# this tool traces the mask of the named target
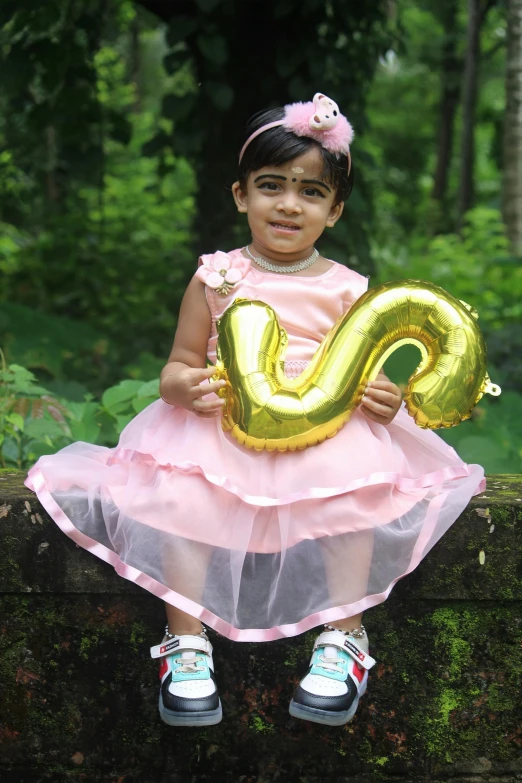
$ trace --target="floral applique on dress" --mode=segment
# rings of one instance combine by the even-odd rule
[[[234,286],[243,279],[250,269],[250,260],[239,254],[230,255],[221,251],[215,253],[201,256],[201,264],[196,272],[196,276],[219,294],[224,295],[228,295]]]

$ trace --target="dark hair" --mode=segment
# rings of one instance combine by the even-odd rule
[[[297,135],[281,126],[277,126],[261,133],[248,144],[239,167],[239,182],[243,188],[250,173],[270,165],[279,166],[305,153],[313,147],[318,148],[323,158],[323,178],[336,190],[336,203],[347,200],[351,194],[354,179],[352,167],[348,174],[348,157],[343,154],[336,155],[330,152],[312,138]],[[241,148],[251,134],[264,125],[282,119],[284,115],[284,108],[280,107],[259,112],[251,117],[247,124],[241,144]]]

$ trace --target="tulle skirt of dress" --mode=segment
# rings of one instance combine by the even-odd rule
[[[78,442],[51,456],[42,457],[30,472],[26,482],[59,526],[78,544],[114,566],[117,572],[164,600],[197,617],[227,637],[244,641],[261,641],[295,635],[318,624],[353,615],[383,601],[399,578],[413,570],[462,512],[472,496],[484,489],[483,469],[477,465],[467,465],[434,433],[418,429],[403,408],[389,427],[373,423],[358,411],[334,438],[301,452],[272,453],[247,450],[221,431],[219,419],[203,419],[158,400],[137,416],[125,429],[115,450]]]

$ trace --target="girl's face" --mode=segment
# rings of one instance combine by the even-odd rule
[[[335,204],[336,193],[323,177],[323,160],[318,149],[314,146],[304,154],[280,166],[267,166],[249,174],[244,191],[237,181],[232,188],[235,201],[239,212],[246,213],[252,234],[252,245],[255,253],[268,256],[275,260],[291,262],[306,257],[312,253],[314,245],[326,227],[334,226],[343,211],[343,202]]]

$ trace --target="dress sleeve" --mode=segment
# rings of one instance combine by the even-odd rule
[[[345,312],[368,290],[369,278],[358,273],[353,270],[343,267],[343,312]]]

